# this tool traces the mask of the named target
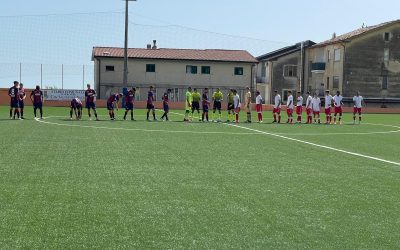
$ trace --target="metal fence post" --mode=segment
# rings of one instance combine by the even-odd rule
[[[41,78],[40,82],[40,86],[42,90],[43,86],[43,64],[41,64],[40,73],[40,80]]]
[[[85,83],[85,66],[83,63],[83,80],[82,85],[83,83],[82,87],[83,91],[85,89],[85,85],[84,87]]]
[[[62,89],[64,89],[64,67],[62,63],[62,72],[61,76],[62,80]]]

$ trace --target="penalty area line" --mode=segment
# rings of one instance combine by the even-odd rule
[[[260,134],[255,132],[251,133],[248,132],[244,133],[233,133],[229,132],[211,131],[194,131],[190,130],[186,131],[174,130],[169,130],[151,129],[131,128],[115,127],[93,126],[89,125],[71,124],[59,123],[46,121],[45,119],[53,117],[54,116],[50,116],[48,117],[44,117],[44,120],[40,120],[39,118],[35,118],[35,121],[44,124],[57,126],[70,127],[88,128],[93,129],[114,130],[121,131],[128,131],[157,132],[164,133],[177,134],[181,133],[182,134],[213,134],[234,135],[257,135]]]
[[[261,134],[272,136],[287,140],[294,141],[300,143],[309,145],[315,147],[321,148],[338,152],[350,155],[368,159],[386,163],[398,166],[400,166],[400,163],[383,159],[376,157],[365,155],[344,150],[331,147],[314,143],[301,140],[284,136],[282,135],[271,133],[250,128],[241,126],[234,124],[230,124],[224,123],[224,124],[238,128],[254,132],[257,132]]]

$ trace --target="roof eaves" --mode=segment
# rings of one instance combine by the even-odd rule
[[[294,53],[301,51],[301,49],[300,48],[296,48],[294,49],[285,51],[285,52],[270,54],[272,55],[261,57],[263,56],[256,58],[260,61],[269,60],[275,60],[280,57],[281,57]]]
[[[316,48],[334,44],[341,43],[346,43],[351,42],[351,39],[357,38],[364,35],[369,33],[386,27],[397,23],[400,23],[400,19],[394,21],[378,24],[379,25],[370,26],[370,29],[364,31],[357,34],[351,35],[347,37],[344,39],[340,39],[336,40],[332,39],[313,45],[312,48]],[[349,32],[342,35],[341,36],[357,31],[358,30],[354,30],[354,31]]]
[[[215,60],[199,59],[195,59],[175,58],[165,58],[145,57],[134,57],[130,56],[127,58],[131,59],[144,60],[158,60],[177,61],[189,61],[208,62],[217,62],[236,63],[257,63],[260,61],[256,60],[251,60],[253,61],[247,60]],[[98,55],[94,55],[93,58],[101,58],[120,59],[124,57],[116,56],[110,56]]]

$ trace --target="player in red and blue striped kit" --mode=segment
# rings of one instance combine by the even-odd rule
[[[72,116],[74,112],[77,120],[81,119],[82,115],[82,113],[83,105],[81,101],[77,96],[76,98],[72,99],[71,103],[70,104],[70,118],[72,121]]]
[[[161,120],[165,121],[164,120],[164,117],[166,121],[169,121],[168,115],[169,111],[169,94],[171,93],[171,89],[168,89],[167,92],[164,93],[162,97],[163,103],[163,107],[164,113],[162,117],[161,116]]]
[[[24,101],[26,97],[26,95],[23,83],[20,83],[19,86],[18,98],[19,104],[20,115],[21,119],[24,119]]]
[[[203,111],[202,116],[202,121],[205,122],[205,117],[206,119],[206,121],[209,122],[209,116],[208,111],[209,113],[209,107],[210,103],[208,95],[208,88],[205,88],[202,97],[202,107]]]
[[[98,117],[97,114],[95,101],[96,91],[93,89],[91,89],[91,85],[89,84],[87,84],[87,89],[85,92],[85,104],[88,111],[88,115],[90,120],[91,120],[91,109],[93,109],[96,120],[97,121],[98,121]]]
[[[147,104],[147,121],[150,121],[149,118],[150,111],[152,111],[153,119],[155,121],[157,121],[155,114],[155,108],[153,103],[155,100],[154,94],[153,91],[155,89],[151,85],[148,93]]]
[[[115,120],[115,117],[114,108],[116,108],[118,112],[118,108],[119,100],[122,96],[123,95],[119,93],[115,93],[110,96],[107,101],[107,108],[109,112],[109,115],[111,120]]]
[[[17,118],[19,119],[20,118],[19,105],[19,95],[18,97],[19,91],[19,83],[18,81],[14,81],[14,86],[9,89],[8,94],[10,97],[10,120],[11,118],[15,119],[17,114]],[[14,110],[14,114],[13,112]]]
[[[43,119],[43,111],[42,106],[43,108],[43,102],[44,98],[43,97],[43,93],[40,89],[40,86],[36,86],[35,90],[32,91],[30,97],[30,98],[32,101],[34,108],[34,113],[35,119],[37,116],[37,109],[41,110],[40,111],[40,119]]]
[[[126,108],[125,114],[123,119],[126,120],[127,115],[130,110],[131,114],[131,120],[134,121],[135,121],[133,114],[134,102],[136,90],[137,89],[133,88],[132,89],[128,91],[125,95],[125,110]]]

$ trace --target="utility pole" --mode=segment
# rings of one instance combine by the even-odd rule
[[[20,63],[19,66],[19,81],[21,84],[22,78],[22,63]]]
[[[40,83],[40,87],[42,90],[43,86],[43,64],[41,64],[40,75],[40,80],[41,78]]]
[[[299,89],[298,91],[300,91],[302,95],[303,93],[303,85],[304,69],[304,42],[301,42],[301,70],[300,74]]]
[[[83,91],[85,89],[85,85],[84,87],[85,83],[85,65],[83,65],[83,76],[82,85],[83,83],[82,87]]]
[[[137,1],[135,0],[125,0],[125,33],[124,52],[124,63],[123,82],[123,87],[125,87],[127,86],[128,78],[128,36],[129,32],[128,31],[129,13],[129,1]]]
[[[61,76],[62,80],[61,78],[62,82],[62,88],[61,88],[63,91],[64,87],[64,64],[62,64],[62,69]]]

